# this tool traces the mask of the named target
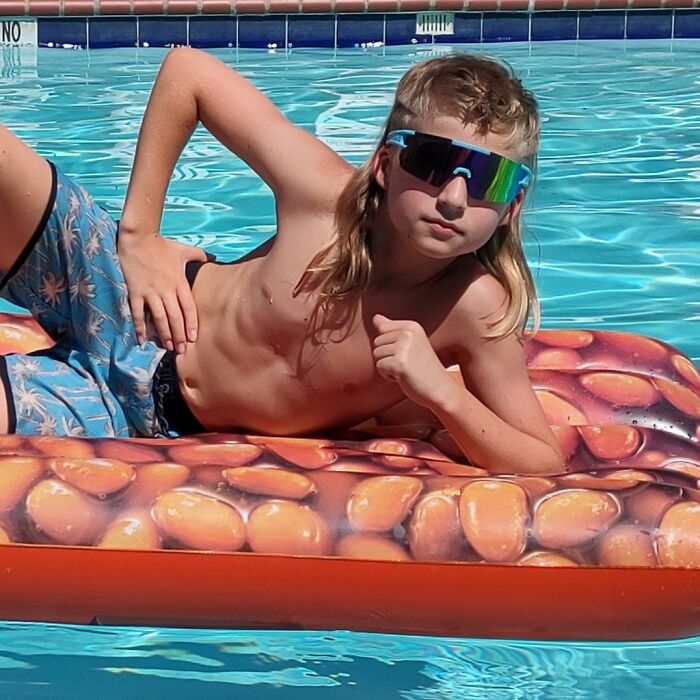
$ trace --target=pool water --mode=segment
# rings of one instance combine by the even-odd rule
[[[696,66],[700,63],[700,40],[549,42],[476,46],[509,61],[540,100],[544,118],[539,177],[528,222],[527,250],[543,301],[544,327],[591,327],[638,331],[675,343],[697,360],[700,356],[700,302],[695,286],[700,273],[700,249],[696,244],[700,211],[700,101]],[[40,50],[36,67],[23,68],[0,84],[1,120],[76,177],[118,217],[123,202],[140,122],[153,79],[165,51],[121,49],[82,52]],[[391,103],[395,83],[412,62],[454,49],[443,46],[334,51],[315,49],[281,52],[219,50],[214,53],[255,81],[291,119],[317,134],[353,163],[361,163],[373,147]],[[273,234],[275,226],[272,194],[248,167],[201,130],[196,133],[177,166],[169,191],[163,231],[203,245],[222,258],[235,257]]]
[[[697,699],[698,654],[700,639],[660,643],[616,644],[546,643],[375,635],[344,632],[233,631],[132,628],[106,628],[0,623],[0,696],[7,698],[86,700],[127,697],[178,700],[239,698],[301,700],[356,700],[401,698],[405,700],[616,700],[623,698],[656,700],[662,692],[672,691],[674,699]]]
[[[643,332],[675,344],[696,360],[700,359],[699,247],[696,242],[700,215],[700,103],[698,96],[700,40],[645,42],[552,42],[475,46],[510,61],[540,100],[545,122],[538,180],[529,214],[526,246],[543,300],[543,326],[605,328]],[[0,623],[0,697],[17,698],[195,697],[472,698],[653,698],[671,688],[676,698],[697,698],[700,639],[649,644],[575,644],[406,637],[340,632],[228,631],[82,627]],[[92,52],[40,50],[35,63],[5,65],[0,82],[0,120],[78,179],[117,217],[122,206],[142,112],[163,51],[117,49]],[[317,134],[354,164],[363,161],[377,138],[398,78],[412,62],[456,49],[444,45],[367,50],[303,50],[284,53],[220,50],[214,53],[255,81],[291,119]],[[169,190],[163,232],[203,246],[223,260],[239,256],[275,232],[272,194],[251,171],[204,132],[199,130],[181,158]]]

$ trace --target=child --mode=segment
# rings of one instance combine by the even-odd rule
[[[356,170],[308,132],[290,123],[257,88],[211,56],[192,49],[176,49],[167,56],[155,82],[141,130],[115,252],[116,226],[81,189],[5,130],[0,135],[0,230],[4,296],[31,309],[58,342],[54,350],[30,356],[8,356],[5,377],[7,416],[0,414],[0,430],[97,435],[175,435],[207,430],[297,435],[355,424],[407,398],[431,411],[449,430],[470,461],[494,472],[553,473],[563,469],[561,453],[529,383],[520,340],[535,298],[534,286],[521,249],[519,219],[538,148],[539,124],[535,100],[504,67],[490,59],[466,55],[435,59],[413,67],[401,80],[381,143],[366,164]],[[204,252],[164,239],[159,232],[166,189],[176,161],[198,122],[260,174],[275,194],[278,235],[241,260],[228,264],[206,264]],[[168,352],[146,338],[146,308]],[[466,388],[453,381],[444,367],[459,364]]]

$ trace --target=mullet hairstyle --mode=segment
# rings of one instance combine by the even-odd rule
[[[466,54],[459,54],[433,59],[417,64],[407,71],[398,84],[395,100],[379,143],[372,156],[354,172],[340,196],[335,213],[336,237],[313,258],[295,288],[295,293],[312,288],[320,290],[319,309],[323,316],[331,315],[334,302],[357,298],[369,287],[372,267],[368,238],[383,196],[383,191],[373,175],[373,160],[391,131],[408,128],[413,119],[429,120],[437,115],[458,118],[465,126],[472,125],[480,135],[494,133],[507,137],[508,146],[535,174],[540,132],[540,121],[536,99],[521,83],[509,66],[488,57]],[[533,320],[533,332],[539,325],[539,306],[534,281],[522,248],[520,216],[499,226],[489,240],[474,253],[482,265],[503,285],[507,298],[506,309],[498,320],[490,324],[486,338],[497,340],[515,332],[522,338],[531,315]]]

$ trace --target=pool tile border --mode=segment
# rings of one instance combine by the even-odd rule
[[[75,48],[106,48],[144,46],[166,47],[184,45],[206,48],[224,47],[276,49],[310,47],[342,48],[425,43],[467,43],[558,40],[700,38],[700,0],[10,0],[0,3],[0,18],[37,17],[39,45]],[[454,34],[441,36],[416,35],[416,14],[432,4],[434,9],[449,7],[454,14]]]
[[[351,12],[366,13],[418,12],[425,11],[476,12],[511,12],[609,10],[700,8],[700,0],[1,0],[0,5],[0,16],[20,17],[75,16],[83,17],[113,15],[144,16],[148,15],[181,16],[246,14],[262,15],[271,14],[334,14]]]

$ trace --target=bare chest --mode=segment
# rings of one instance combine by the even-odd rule
[[[444,353],[444,340],[439,325],[435,323],[427,304],[413,303],[387,295],[367,292],[355,300],[335,303],[324,309],[315,293],[292,293],[293,284],[282,277],[274,280],[262,281],[257,292],[257,302],[251,310],[251,328],[257,329],[257,347],[283,361],[290,375],[305,382],[310,389],[315,391],[332,380],[334,385],[343,385],[344,392],[365,391],[378,385],[372,349],[377,333],[372,320],[377,313],[399,320],[414,320],[421,324],[438,354]]]
[[[333,377],[345,376],[350,377],[349,382],[369,381],[373,374],[371,329],[364,323],[360,310],[346,306],[327,312],[318,302],[318,297],[283,294],[276,296],[273,286],[262,285],[257,309],[250,309],[252,332],[257,336],[255,345],[262,351],[283,362],[289,375],[307,383],[310,389],[318,390],[319,386]]]

